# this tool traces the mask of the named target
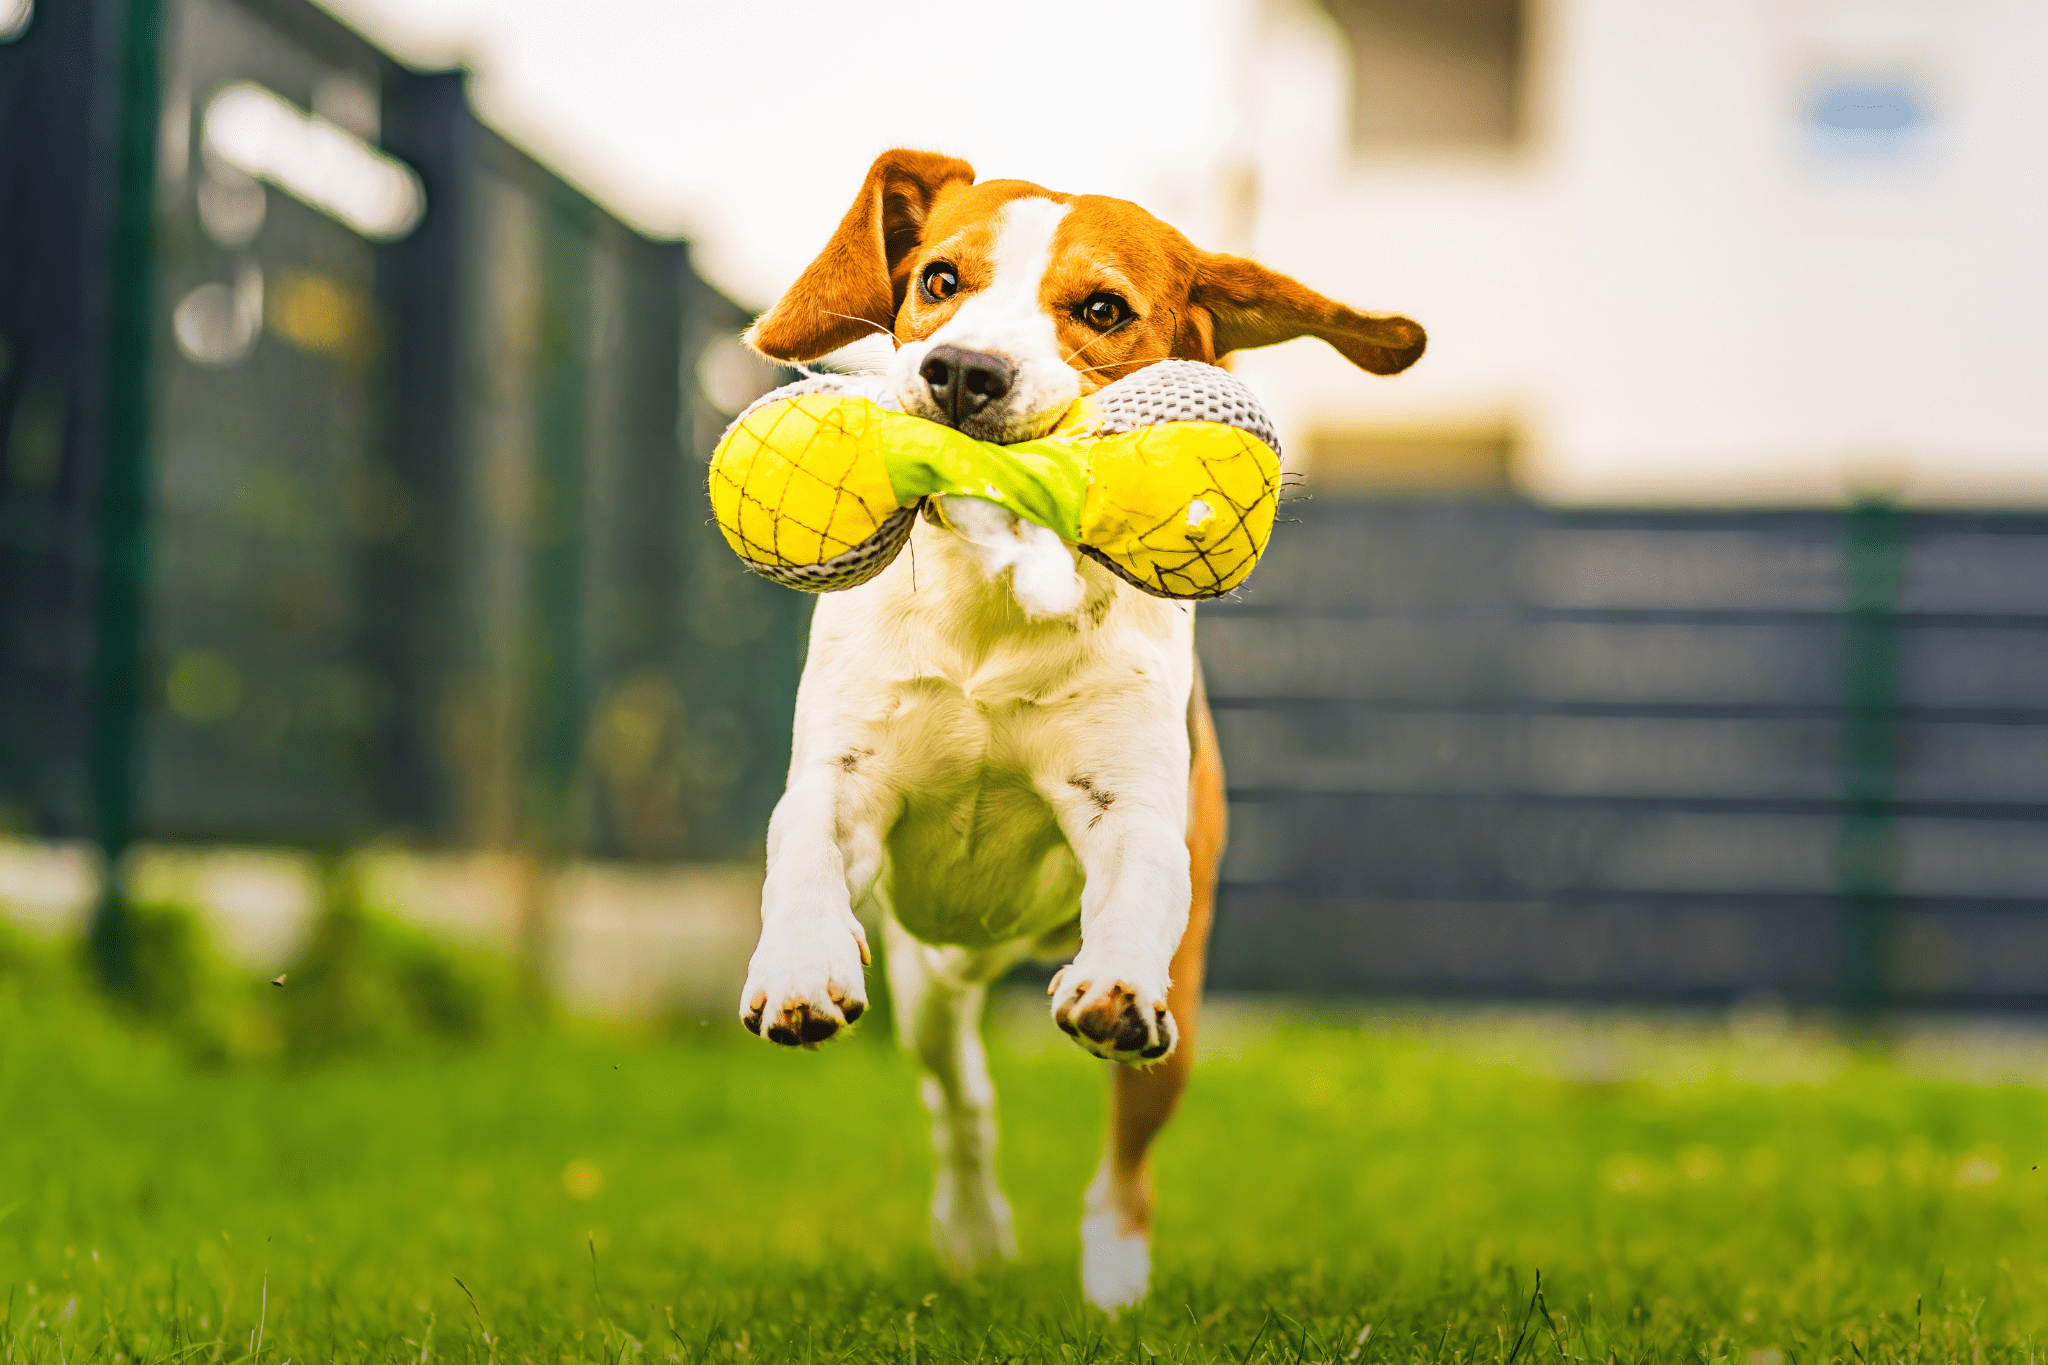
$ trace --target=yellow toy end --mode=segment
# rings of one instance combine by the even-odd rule
[[[1094,450],[1080,548],[1134,586],[1154,595],[1183,599],[1208,599],[1233,591],[1247,579],[1270,539],[1281,483],[1280,457],[1263,440],[1239,428],[1204,421],[1176,421],[1102,437]]]
[[[899,507],[882,452],[882,409],[865,397],[830,391],[791,394],[756,406],[731,427],[715,450],[708,481],[714,516],[728,544],[751,569],[788,586],[818,592],[857,585],[887,565],[909,534],[915,509]]]

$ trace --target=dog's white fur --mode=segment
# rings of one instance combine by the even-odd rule
[[[819,598],[798,698],[789,784],[770,824],[761,934],[741,997],[741,1014],[763,1010],[762,1030],[803,1017],[841,1021],[867,1004],[862,966],[870,954],[856,908],[872,895],[886,925],[890,984],[902,1040],[922,1061],[940,1168],[931,1211],[936,1245],[961,1268],[1014,1251],[1011,1213],[995,1180],[993,1099],[978,1024],[987,984],[1026,957],[1079,949],[1054,982],[1054,1008],[1081,1012],[1106,999],[1133,1002],[1147,1029],[1140,1049],[1076,1036],[1095,1055],[1128,1062],[1175,1039],[1166,1003],[1170,962],[1189,919],[1189,707],[1194,678],[1191,606],[1140,594],[1048,532],[973,498],[944,499],[942,527],[919,522],[904,554],[869,584]],[[999,421],[1008,440],[1047,431],[1081,390],[1038,298],[1054,231],[1066,206],[1027,197],[1005,206],[994,280],[931,337],[900,349],[889,375],[905,411],[931,413],[917,370],[933,345],[954,344],[1004,355],[1017,369]],[[1145,1236],[1125,1233],[1107,1203],[1106,1166],[1084,1222],[1084,1290],[1108,1309],[1141,1299],[1150,1270]]]

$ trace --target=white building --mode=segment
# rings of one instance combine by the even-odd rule
[[[1316,342],[1246,356],[1240,368],[1278,410],[1313,484],[1517,485],[1539,498],[1571,502],[1826,503],[1873,493],[1921,504],[2039,505],[2048,499],[2048,167],[2039,145],[2048,9],[2040,0],[1273,0],[1246,0],[1246,124],[1220,175],[1247,209],[1238,244],[1349,303],[1414,315],[1432,334],[1425,360],[1393,383],[1359,375]]]

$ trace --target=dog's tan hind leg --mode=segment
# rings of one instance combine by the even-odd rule
[[[1088,1300],[1112,1314],[1143,1299],[1149,1287],[1153,1191],[1150,1164],[1150,1147],[1175,1110],[1192,1068],[1218,869],[1228,829],[1222,763],[1206,701],[1198,690],[1190,712],[1193,745],[1188,843],[1191,864],[1192,898],[1188,925],[1172,961],[1168,1006],[1178,1030],[1178,1045],[1168,1057],[1152,1067],[1111,1066],[1112,1101],[1109,1128],[1103,1159],[1085,1197],[1082,1231],[1083,1289]]]

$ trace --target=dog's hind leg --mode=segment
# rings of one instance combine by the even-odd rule
[[[932,1239],[941,1256],[956,1272],[966,1273],[989,1261],[1016,1256],[1013,1215],[997,1179],[995,1096],[980,1032],[988,980],[1015,960],[926,945],[913,938],[890,916],[884,918],[887,972],[899,1041],[922,1062],[921,1094],[931,1117],[937,1169],[931,1211]]]
[[[1152,1143],[1172,1115],[1191,1072],[1218,870],[1226,836],[1227,820],[1222,763],[1199,675],[1189,712],[1192,748],[1188,842],[1192,888],[1189,922],[1173,958],[1167,1003],[1178,1030],[1178,1046],[1164,1060],[1148,1068],[1111,1066],[1111,1117],[1103,1159],[1085,1197],[1082,1227],[1083,1287],[1088,1300],[1111,1313],[1143,1299],[1149,1287],[1153,1192],[1149,1156]]]

